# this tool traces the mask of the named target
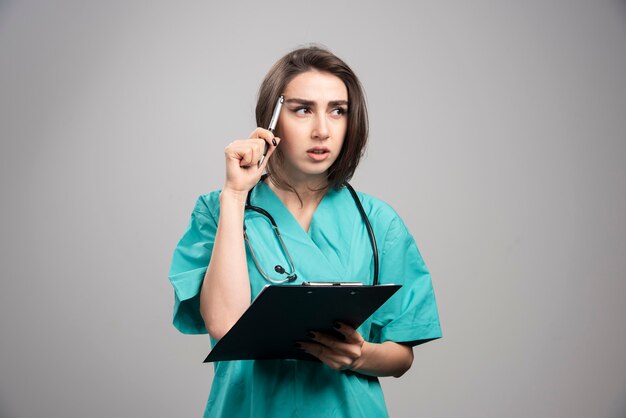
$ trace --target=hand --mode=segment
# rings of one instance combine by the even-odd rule
[[[337,323],[335,327],[345,338],[345,341],[324,333],[311,331],[313,341],[305,342],[298,342],[299,346],[306,352],[316,357],[321,361],[333,369],[338,370],[352,370],[357,366],[362,356],[365,341],[361,335],[351,326],[341,323]]]
[[[239,194],[247,193],[259,180],[270,156],[275,151],[276,147],[280,141],[280,138],[274,136],[271,131],[262,128],[258,128],[251,133],[249,138],[244,140],[237,140],[228,145],[225,150],[226,174],[226,179],[224,189]],[[263,154],[266,142],[268,145],[268,152],[263,162],[259,168],[258,164]]]

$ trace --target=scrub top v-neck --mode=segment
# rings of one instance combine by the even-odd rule
[[[266,183],[261,182],[253,189],[250,201],[253,205],[261,207],[267,211],[275,218],[279,230],[287,249],[294,259],[294,263],[298,276],[297,284],[306,281],[340,281],[351,274],[348,256],[351,243],[347,240],[354,235],[356,227],[361,227],[361,219],[353,216],[358,213],[351,195],[334,190],[327,192],[314,211],[308,231],[305,231],[297,220],[278,197]],[[265,271],[271,274],[276,264],[286,263],[285,255],[277,240],[273,238],[270,223],[264,216],[248,211],[246,215],[246,225],[250,242],[259,258],[264,258],[265,264],[261,263]],[[360,281],[368,283],[371,279],[362,277],[349,281]],[[366,261],[362,266],[364,273],[368,267]],[[321,272],[319,264],[324,265]],[[274,274],[278,280],[281,276]]]

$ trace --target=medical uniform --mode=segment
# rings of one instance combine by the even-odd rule
[[[215,374],[204,417],[384,417],[388,415],[378,378],[347,371],[336,371],[319,362],[291,360],[263,360],[259,361],[228,361],[215,363]],[[372,284],[373,258],[367,229],[347,188],[329,191],[321,201],[313,216],[308,234],[300,225],[266,183],[261,182],[252,190],[251,204],[263,208],[274,217],[297,272],[297,281],[286,285],[300,285],[304,281],[355,281]],[[401,284],[402,288],[394,295],[357,330],[368,342],[381,343],[387,340],[415,345],[441,337],[438,314],[430,276],[412,237],[396,212],[386,203],[362,193],[358,193],[377,240],[380,264],[379,283]],[[219,214],[219,191],[198,198],[189,224],[174,253],[169,278],[175,289],[174,324],[182,333],[193,334],[207,333],[199,311],[199,297],[201,285],[211,256]],[[263,269],[273,279],[285,278],[274,271],[274,266],[279,264],[288,269],[288,263],[268,220],[263,215],[247,210],[245,221],[250,242]],[[252,299],[269,283],[259,274],[246,247]],[[281,317],[267,318],[281,322]]]

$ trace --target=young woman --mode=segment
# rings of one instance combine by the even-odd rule
[[[346,183],[354,173],[367,142],[368,122],[364,94],[356,76],[344,62],[327,50],[310,46],[290,52],[272,67],[261,85],[256,110],[257,128],[248,138],[234,141],[225,148],[226,177],[223,189],[200,197],[197,201],[188,227],[175,250],[169,277],[175,289],[174,324],[182,333],[209,333],[214,343],[224,336],[266,284],[300,285],[305,281],[371,281],[375,269],[368,229],[359,211],[361,205],[374,233],[379,251],[378,282],[402,284],[402,288],[357,329],[338,323],[336,327],[344,339],[312,331],[310,340],[298,342],[301,349],[318,358],[320,362],[293,360],[230,361],[216,363],[214,379],[204,417],[385,417],[387,412],[378,376],[402,376],[413,362],[413,346],[442,336],[430,277],[412,237],[395,211],[383,202],[363,193],[352,195]],[[266,129],[279,95],[285,97],[275,134]],[[282,248],[267,217],[246,208],[246,203],[265,209],[274,218],[284,243]],[[262,158],[267,144],[267,157]],[[274,268],[278,263],[285,268]]]

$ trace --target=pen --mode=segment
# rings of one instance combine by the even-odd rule
[[[284,101],[284,96],[280,95],[278,99],[275,106],[269,125],[268,130],[274,133],[278,120],[279,115]],[[264,160],[269,149],[269,145],[266,140],[263,154],[261,158],[258,163],[258,167],[260,167]]]

